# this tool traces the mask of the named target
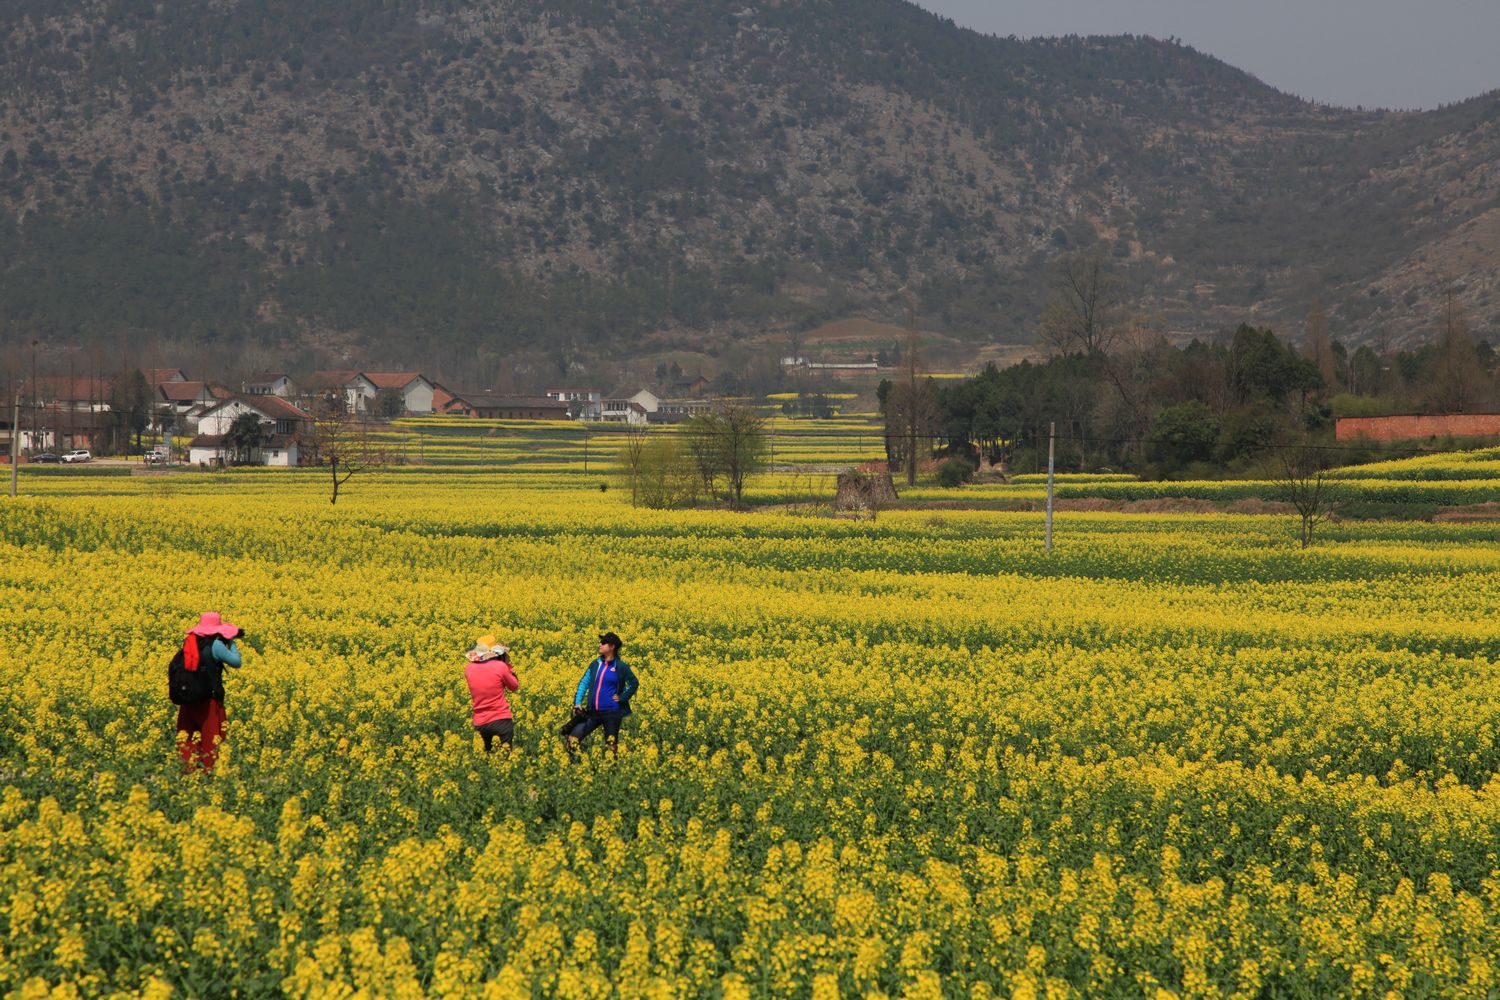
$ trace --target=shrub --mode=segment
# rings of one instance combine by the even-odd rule
[[[940,485],[946,488],[955,488],[971,481],[975,473],[975,468],[968,460],[958,457],[951,457],[940,463],[937,469],[937,475]]]

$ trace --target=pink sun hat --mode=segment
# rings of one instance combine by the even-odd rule
[[[202,612],[197,624],[188,630],[189,634],[201,636],[215,636],[225,639],[232,639],[243,634],[243,630],[237,626],[223,621],[219,613],[215,612]]]

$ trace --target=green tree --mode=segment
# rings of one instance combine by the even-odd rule
[[[385,389],[379,391],[371,402],[371,412],[373,416],[384,419],[395,419],[401,417],[405,412],[405,397],[399,390],[391,389]]]
[[[743,507],[743,491],[748,478],[763,467],[769,450],[769,444],[763,418],[751,407],[739,404],[730,404],[698,419],[693,432],[701,438],[706,460],[715,472],[714,479],[721,477],[725,483],[726,497],[733,508]]]
[[[675,435],[657,437],[643,444],[636,471],[637,486],[636,495],[639,505],[655,509],[665,509],[690,504],[696,501],[699,482],[699,474],[692,456],[682,440]]]
[[[1219,420],[1212,410],[1201,402],[1190,401],[1165,408],[1155,419],[1147,444],[1147,459],[1158,466],[1164,474],[1169,474],[1192,464],[1211,460],[1220,431]]]
[[[245,412],[236,417],[231,423],[224,437],[224,444],[230,451],[232,456],[231,461],[238,464],[244,464],[253,460],[256,451],[266,442],[266,432],[259,415],[253,412]]]

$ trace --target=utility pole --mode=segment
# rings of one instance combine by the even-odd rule
[[[908,486],[915,486],[917,465],[916,446],[918,423],[917,349],[918,335],[916,321],[914,300],[908,292],[908,321],[907,342],[908,388],[907,410],[908,440],[906,478]]]
[[[40,397],[37,385],[36,355],[39,342],[38,338],[33,337],[31,341],[31,389],[28,401],[31,412],[31,432],[30,443],[33,450],[39,447],[37,433],[37,423],[39,415],[38,401]]]
[[[20,398],[20,392],[19,387],[15,392],[13,398],[13,406],[10,432],[10,461],[11,465],[10,490],[9,495],[13,498],[17,496],[18,486]]]
[[[1048,553],[1052,552],[1053,544],[1054,475],[1055,439],[1055,421],[1049,424],[1049,439],[1047,481],[1047,491],[1045,529],[1045,548]]]

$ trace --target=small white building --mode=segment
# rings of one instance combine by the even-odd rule
[[[285,399],[294,395],[294,387],[289,375],[283,372],[258,372],[249,376],[242,384],[243,393],[250,395],[274,395]]]
[[[630,399],[620,398],[608,398],[601,401],[601,418],[603,422],[622,423],[633,425],[642,425],[648,422],[649,412],[641,404]]]
[[[603,395],[601,391],[596,389],[547,389],[545,395],[549,398],[568,404],[569,413],[578,421],[602,421],[602,409]]]
[[[362,372],[350,371],[323,371],[315,372],[307,378],[304,384],[305,393],[309,398],[318,399],[334,396],[342,398],[346,412],[355,413],[364,412],[366,401],[379,391]]]
[[[434,384],[418,372],[365,372],[361,374],[375,389],[371,397],[382,391],[396,391],[402,394],[405,413],[433,413]]]
[[[299,465],[301,436],[310,425],[312,415],[275,395],[241,395],[221,402],[207,410],[198,421],[198,434],[189,444],[189,462],[197,464],[222,465],[237,460],[234,450],[225,440],[236,419],[248,413],[258,416],[263,430],[263,444],[250,455],[250,463],[269,466],[288,467]]]
[[[368,411],[374,398],[381,392],[387,390],[399,392],[402,397],[404,411],[408,413],[432,413],[434,406],[434,384],[419,372],[369,372],[351,371],[317,371],[308,378],[306,386],[309,395],[316,397],[337,394],[343,398],[348,413],[360,413]]]

